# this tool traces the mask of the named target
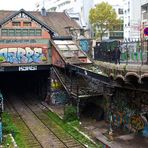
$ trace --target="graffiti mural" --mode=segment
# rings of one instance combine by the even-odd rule
[[[137,132],[145,130],[146,132],[147,126],[148,125],[146,120],[145,122],[140,114],[139,115],[135,115],[135,114],[130,116],[128,113],[124,114],[126,113],[118,112],[114,112],[113,115],[113,120],[114,126],[122,128],[121,127],[124,129],[128,129],[130,131]]]
[[[148,111],[147,98],[146,96],[148,95],[147,93],[145,94],[140,92],[124,90],[123,89],[117,91],[114,98],[113,99],[110,108],[109,105],[107,110],[109,113],[107,114],[108,116],[107,120],[109,121],[110,118],[113,117],[113,127],[116,128],[114,129],[119,128],[123,130],[127,130],[127,131],[141,134],[146,137],[148,137]]]
[[[89,50],[89,43],[90,45],[89,40],[85,39],[81,39],[80,42],[81,49],[85,52],[88,52]]]
[[[143,129],[144,129],[144,123],[140,115],[135,115],[131,117],[130,122],[131,122],[131,126],[135,131],[139,131]]]
[[[47,50],[45,50],[41,48],[33,48],[27,47],[25,48],[4,48],[0,49],[0,63],[8,63],[15,64],[13,63],[17,64],[30,63],[46,63],[47,61]]]
[[[68,102],[68,96],[65,90],[59,80],[54,72],[52,70],[51,75],[51,103],[54,104],[64,104]]]

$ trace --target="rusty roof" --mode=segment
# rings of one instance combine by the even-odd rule
[[[28,16],[35,18],[41,22],[45,25],[46,25],[53,30],[60,36],[66,36],[70,35],[68,29],[65,29],[70,27],[75,28],[80,28],[80,26],[73,20],[68,16],[64,13],[66,12],[46,12],[46,16],[42,16],[41,13],[42,12],[36,11],[26,11],[22,9],[19,11],[14,11],[0,10],[0,22],[2,22],[6,21],[12,17],[13,18],[17,12],[24,12],[28,14],[30,15]]]

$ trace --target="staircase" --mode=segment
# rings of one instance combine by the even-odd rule
[[[88,86],[90,80],[87,79],[80,75],[74,74],[71,75],[69,72],[65,72],[64,69],[56,67],[52,67],[52,69],[57,76],[59,80],[69,95],[69,96],[73,96],[75,98],[79,97],[81,98],[95,96],[102,95],[102,93],[98,90],[95,89],[97,88],[91,88],[89,84]]]

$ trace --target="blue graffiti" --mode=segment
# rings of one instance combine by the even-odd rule
[[[1,62],[5,63],[3,62],[12,63],[10,64],[15,63],[33,63],[31,62],[39,63],[43,62],[43,59],[45,63],[46,61],[46,55],[43,54],[42,49],[43,48],[36,48],[32,49],[28,47],[24,48],[26,49],[20,48],[6,48],[0,49],[0,62]]]
[[[32,58],[34,62],[38,62],[40,57],[41,57],[42,53],[42,52],[35,51],[34,54],[34,56]]]
[[[89,50],[89,40],[85,39],[81,39],[83,40],[80,40],[80,44],[81,48],[84,52],[88,52]]]
[[[22,50],[18,50],[16,54],[16,56],[18,63],[22,63],[24,56],[24,54]]]
[[[143,136],[148,137],[148,124],[146,125],[145,126],[143,130]]]
[[[30,51],[26,51],[27,64],[28,63],[34,62],[33,61],[33,51],[29,50]]]

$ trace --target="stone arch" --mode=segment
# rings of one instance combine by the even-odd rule
[[[114,74],[112,73],[110,73],[109,78],[112,80],[114,80]]]
[[[141,80],[145,79],[146,78],[147,80],[148,76],[148,73],[144,73],[146,74],[141,75]]]
[[[124,77],[123,75],[117,75],[117,78],[116,76],[115,80],[118,84],[123,85],[124,83],[125,78]]]
[[[132,72],[128,72],[125,76],[125,81],[129,82],[135,85],[137,85],[140,81],[141,80],[140,75],[136,74],[138,73]]]
[[[145,85],[146,84],[148,83],[148,73],[144,73],[146,74],[141,75],[141,83]]]

